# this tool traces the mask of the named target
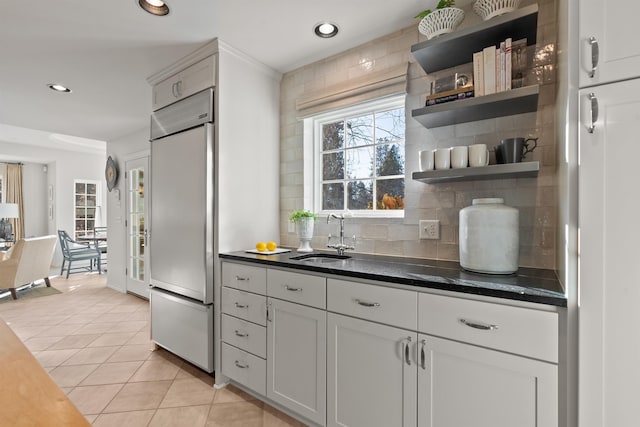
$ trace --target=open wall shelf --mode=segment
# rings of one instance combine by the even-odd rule
[[[412,179],[425,183],[430,184],[446,182],[473,180],[501,179],[518,178],[526,178],[537,177],[540,166],[538,161],[527,162],[491,165],[482,167],[436,170],[420,172],[413,172]]]
[[[411,49],[412,54],[425,71],[429,73],[467,63],[472,62],[473,53],[500,42],[510,37],[515,41],[523,38],[527,38],[527,45],[536,45],[537,30],[538,4],[532,4],[473,26],[461,29],[445,35],[413,45]]]

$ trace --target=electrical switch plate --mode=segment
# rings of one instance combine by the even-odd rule
[[[419,239],[440,239],[440,225],[439,220],[419,220]]]

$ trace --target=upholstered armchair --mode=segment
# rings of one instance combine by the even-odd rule
[[[33,283],[34,281],[44,279],[46,286],[50,286],[49,273],[56,243],[56,236],[46,236],[19,240],[10,250],[4,253],[0,259],[0,289],[9,289],[14,300],[17,299],[16,288]]]

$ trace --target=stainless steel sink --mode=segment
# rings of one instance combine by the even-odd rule
[[[313,254],[308,254],[292,257],[289,259],[295,260],[316,263],[326,263],[335,262],[348,259],[352,257],[347,255],[329,254],[315,254],[311,253]]]

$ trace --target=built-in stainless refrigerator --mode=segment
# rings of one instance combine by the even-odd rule
[[[158,345],[209,372],[213,372],[213,316],[214,216],[215,162],[214,156],[213,89],[208,89],[154,112],[151,118],[151,155],[150,238],[150,274],[151,338]]]

